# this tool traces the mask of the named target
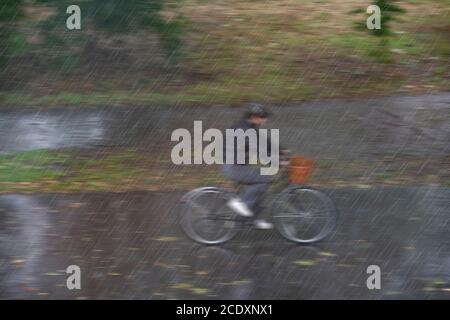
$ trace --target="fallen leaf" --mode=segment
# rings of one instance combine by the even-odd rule
[[[78,208],[82,206],[84,204],[82,203],[72,203],[67,206],[70,208]]]
[[[335,257],[336,255],[336,254],[329,252],[328,252],[322,251],[324,252],[320,252],[321,257],[322,256],[329,257]]]
[[[12,260],[11,263],[16,264],[22,264],[27,261],[24,259],[14,259],[16,260]]]
[[[192,285],[187,283],[177,283],[179,284],[172,285],[171,288],[178,289],[188,289],[192,287]]]
[[[58,273],[46,273],[43,275],[50,276],[59,276],[63,274]]]
[[[154,240],[159,241],[168,242],[171,241],[177,241],[178,239],[177,237],[165,236],[161,237],[160,237]]]
[[[297,260],[299,261],[295,261],[294,264],[301,266],[311,266],[316,264],[315,261],[311,260]]]
[[[205,288],[192,288],[190,289],[193,293],[201,295],[207,294],[210,290]]]

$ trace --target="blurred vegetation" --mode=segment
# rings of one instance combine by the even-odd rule
[[[293,103],[313,98],[332,98],[419,93],[450,89],[450,20],[450,0],[364,0],[304,0],[253,1],[245,0],[218,1],[214,0],[78,0],[7,0],[0,11],[3,70],[0,81],[0,98],[3,105],[23,106],[28,105],[82,105],[177,104],[188,105],[241,104],[250,100],[271,103]],[[364,9],[372,3],[381,7],[382,30],[362,31],[354,26],[365,27],[367,16]],[[82,30],[66,30],[66,7],[77,3],[81,7]]]
[[[395,2],[399,0],[375,0],[371,3],[379,8],[380,8],[380,29],[368,29],[366,23],[366,19],[363,19],[355,24],[356,29],[363,32],[367,32],[379,38],[378,46],[374,46],[368,54],[382,62],[392,62],[391,58],[392,54],[390,50],[389,42],[389,38],[396,36],[392,29],[392,22],[400,20],[399,19],[400,14],[407,12]],[[366,13],[366,10],[361,8],[353,11],[353,13]]]
[[[178,50],[181,44],[182,24],[182,17],[178,16],[170,21],[166,21],[160,14],[164,7],[165,0],[116,0],[112,1],[96,0],[81,1],[65,0],[35,0],[36,3],[46,4],[55,8],[55,14],[41,23],[38,28],[44,31],[49,45],[56,42],[65,43],[68,31],[65,27],[67,17],[66,8],[71,5],[79,5],[81,9],[82,21],[82,25],[92,25],[97,32],[105,32],[107,37],[116,34],[128,34],[144,28],[152,28],[159,34],[163,47],[169,55],[175,54]],[[78,33],[80,37],[90,37],[96,39],[102,34],[84,33]]]
[[[23,52],[20,48],[21,46],[21,42],[19,36],[14,28],[13,23],[17,21],[23,17],[22,4],[22,0],[2,0],[0,7],[0,67],[5,64],[9,56],[16,54],[20,54]]]
[[[368,32],[376,36],[383,37],[393,34],[392,27],[392,21],[398,21],[400,13],[405,13],[405,9],[404,9],[397,4],[399,0],[374,0],[371,5],[375,5],[380,8],[380,29],[368,29],[366,25],[366,19],[356,23],[356,28],[361,31]],[[366,13],[366,9],[359,8],[361,9],[354,10],[353,13]]]

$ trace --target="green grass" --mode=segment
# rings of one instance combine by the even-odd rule
[[[364,34],[348,34],[336,36],[330,39],[331,43],[338,48],[355,53],[361,56],[369,57],[379,62],[386,62],[390,63],[396,61],[392,58],[396,55],[400,57],[402,56],[410,58],[414,57],[418,58],[432,55],[443,56],[447,55],[450,50],[450,42],[444,41],[444,37],[440,35],[426,34],[417,34],[401,33],[390,36],[386,38],[386,44],[382,46],[379,38],[371,37]]]
[[[49,165],[56,166],[64,164],[68,159],[68,155],[43,150],[24,152],[8,155],[0,156],[0,183],[22,183],[27,182],[31,183],[54,179],[62,176],[63,174],[60,170],[52,169]]]
[[[52,191],[74,191],[87,190],[110,189],[126,182],[129,177],[138,177],[138,167],[134,162],[140,158],[134,151],[126,150],[117,153],[91,154],[80,155],[77,151],[59,151],[37,150],[35,151],[26,151],[0,157],[0,190],[4,191],[8,190],[37,191],[41,190]]]
[[[40,96],[35,96],[25,92],[6,92],[0,93],[0,101],[2,101],[3,105],[14,106],[42,106],[55,107],[68,105],[87,106],[110,105],[143,104],[151,104],[166,105],[175,103],[183,97],[180,95],[166,95],[159,93],[139,93],[119,91],[112,92],[103,92],[86,94],[69,92],[61,92],[57,94]]]
[[[249,101],[262,99],[268,102],[281,102],[294,97],[299,100],[305,100],[311,98],[314,92],[314,89],[304,84],[295,82],[288,79],[281,79],[267,77],[266,79],[262,78],[256,80],[257,91],[254,87],[246,87],[246,81],[242,80],[234,82],[222,83],[203,83],[189,87],[183,91],[173,94],[119,91],[94,93],[87,94],[67,92],[61,92],[57,94],[42,96],[34,96],[25,92],[6,92],[0,93],[0,100],[4,106],[39,106],[54,107],[70,105],[85,106],[112,105],[167,105],[182,104],[186,106],[195,105],[210,105],[215,103],[238,104],[244,101]]]
[[[180,166],[175,170],[170,161],[162,154],[166,153],[150,154],[134,149],[124,148],[118,148],[113,150],[102,149],[92,150],[42,150],[19,152],[13,154],[0,156],[0,192],[70,192],[103,191],[154,190],[160,191],[187,190],[201,186],[210,185],[226,186],[228,182],[221,173],[218,166]],[[427,164],[427,171],[418,176],[417,172],[423,164],[424,159],[409,160],[409,170],[405,171],[403,167],[404,160],[400,159],[390,164],[391,168],[383,172],[378,172],[367,178],[367,172],[373,172],[379,168],[380,163],[363,161],[341,162],[334,159],[318,159],[316,169],[311,178],[310,185],[323,186],[354,186],[363,183],[368,186],[380,184],[399,185],[420,185],[437,184],[448,187],[450,182],[446,176],[435,174],[444,164],[437,162]],[[273,189],[279,191],[286,186],[287,179],[279,179]]]

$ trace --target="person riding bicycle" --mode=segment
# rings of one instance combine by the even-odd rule
[[[238,164],[236,160],[233,164],[223,164],[223,173],[229,179],[240,184],[247,185],[244,192],[238,197],[230,199],[227,204],[230,209],[242,216],[255,218],[254,223],[255,228],[260,229],[270,229],[274,226],[269,222],[259,217],[261,211],[261,205],[265,195],[274,180],[275,175],[262,175],[258,167],[249,164],[250,148],[247,138],[245,144],[245,164]],[[258,129],[265,124],[270,114],[262,105],[253,103],[249,105],[243,119],[233,125],[232,130],[241,129],[245,131],[249,129],[256,129],[257,143],[258,147],[260,136],[258,133]],[[236,146],[233,145],[234,150],[229,150],[229,145],[225,149],[225,154],[228,152],[234,152],[235,158],[238,151]],[[270,152],[270,138],[267,142],[268,149]],[[282,154],[287,151],[280,148]]]

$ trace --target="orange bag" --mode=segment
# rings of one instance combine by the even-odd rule
[[[305,157],[300,156],[296,156],[291,158],[289,165],[289,179],[292,184],[303,184],[307,182],[313,171],[314,167],[314,161]]]

